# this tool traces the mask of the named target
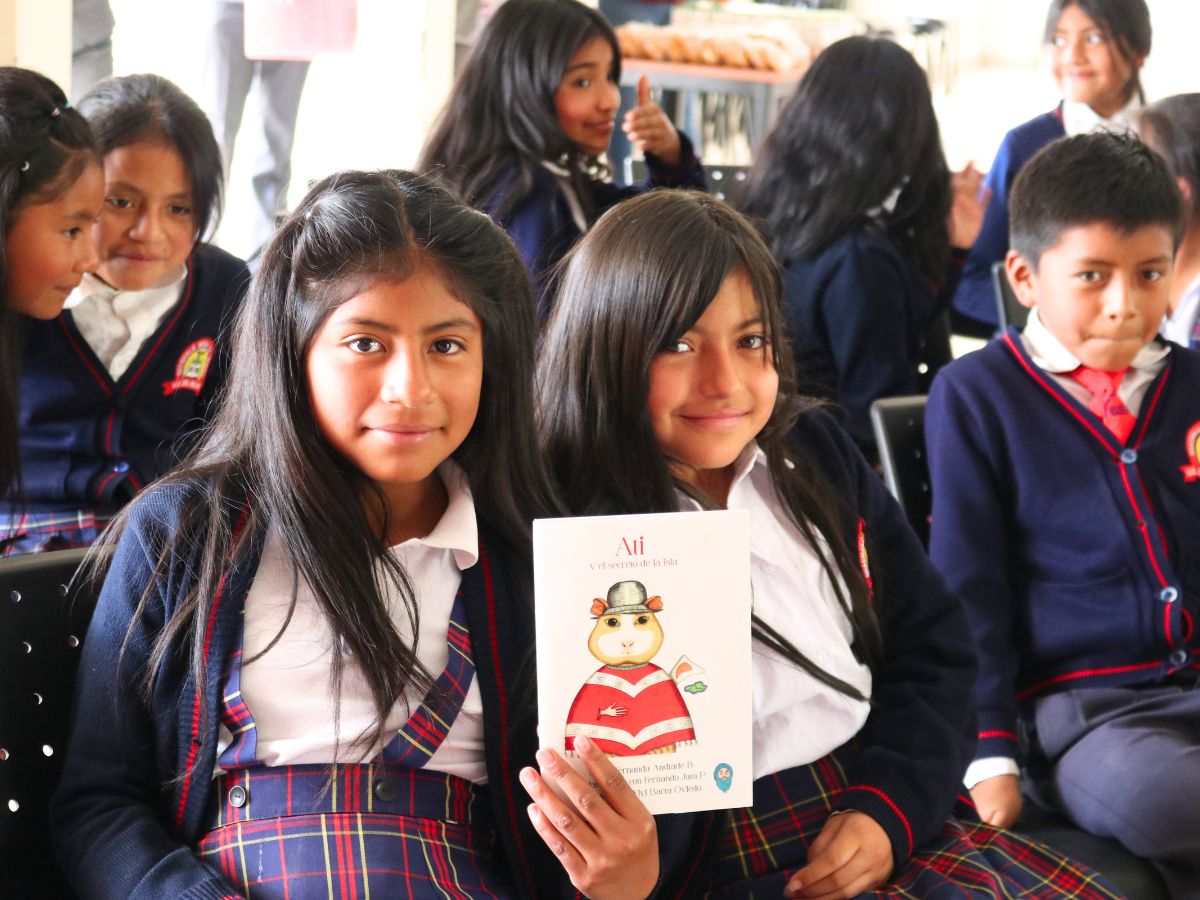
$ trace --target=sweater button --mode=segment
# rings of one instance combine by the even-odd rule
[[[1159,596],[1161,601],[1165,603],[1171,603],[1178,599],[1178,591],[1175,587],[1169,586],[1162,589]]]
[[[1120,458],[1121,462],[1128,465],[1131,465],[1137,462],[1138,456],[1137,451],[1131,448],[1127,448],[1121,451]]]
[[[235,784],[228,792],[228,801],[230,805],[236,808],[240,808],[244,806],[248,799],[248,794],[244,787]]]
[[[393,802],[396,798],[397,790],[395,782],[389,779],[380,779],[374,786],[374,792],[377,799],[382,802],[387,803]]]
[[[129,463],[125,460],[120,460],[111,467],[113,472],[119,474],[125,474],[129,469]]]
[[[1181,666],[1188,662],[1190,658],[1190,654],[1187,650],[1179,649],[1172,652],[1168,658],[1168,662],[1173,666]]]

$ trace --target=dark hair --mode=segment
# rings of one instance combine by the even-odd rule
[[[565,165],[578,188],[604,172],[597,159],[584,154],[564,134],[556,114],[554,98],[570,60],[587,41],[602,37],[613,48],[613,82],[619,81],[621,58],[616,36],[604,16],[576,0],[507,0],[490,19],[456,80],[449,99],[423,151],[418,167],[423,172],[435,170],[459,187],[468,203],[480,208],[502,199],[495,213],[502,218],[531,189],[534,171],[544,160]],[[581,202],[587,203],[591,191],[577,189]],[[510,186],[506,176],[515,170],[517,179]],[[495,196],[500,189],[506,191],[503,199]]]
[[[779,392],[773,413],[757,440],[767,456],[772,479],[794,523],[819,557],[852,624],[856,644],[873,666],[882,658],[882,638],[864,577],[845,536],[849,513],[801,448],[787,439],[801,407],[795,392],[795,368],[784,335],[780,269],[752,225],[716,198],[694,191],[661,191],[636,197],[609,210],[567,256],[556,304],[543,339],[538,366],[539,428],[543,449],[566,504],[576,515],[678,511],[680,490],[705,503],[706,499],[673,475],[655,436],[647,406],[651,364],[656,355],[695,325],[730,274],[744,270],[761,308],[770,353],[779,377]],[[768,624],[754,618],[754,635],[824,682],[854,697],[859,692],[809,661]]]
[[[190,184],[196,240],[205,237],[220,217],[224,179],[222,155],[207,116],[192,99],[170,80],[156,74],[134,74],[106,79],[96,85],[80,100],[79,107],[93,129],[101,158],[121,147],[140,142],[163,143],[174,149],[183,162]]]
[[[1051,44],[1063,12],[1069,7],[1074,6],[1084,13],[1103,31],[1109,36],[1118,55],[1130,68],[1131,74],[1123,95],[1126,102],[1136,95],[1141,103],[1146,101],[1140,78],[1140,67],[1134,63],[1137,58],[1143,59],[1149,55],[1152,42],[1152,31],[1149,11],[1145,0],[1052,0],[1046,17],[1043,41]]]
[[[16,314],[10,309],[6,291],[8,280],[7,241],[12,222],[25,206],[51,202],[72,186],[95,155],[91,130],[77,111],[71,108],[65,94],[53,81],[35,72],[18,67],[0,66],[0,436],[0,495],[14,483],[18,472],[17,425],[20,331]]]
[[[184,484],[188,499],[179,524],[159,555],[157,581],[171,558],[203,547],[188,593],[156,639],[141,686],[148,696],[160,667],[186,640],[197,684],[204,684],[204,629],[191,626],[207,619],[227,560],[242,551],[248,535],[261,535],[268,525],[277,528],[297,577],[310,587],[332,629],[334,696],[347,658],[355,660],[374,697],[379,718],[373,731],[357,739],[375,741],[393,703],[409,685],[428,689],[433,680],[395,628],[382,597],[388,584],[399,593],[414,624],[418,609],[407,574],[388,550],[362,500],[377,497],[387,519],[387,502],[381,490],[331,446],[316,423],[304,372],[311,341],[332,310],[376,278],[406,278],[419,266],[431,268],[483,324],[483,380],[477,420],[453,457],[466,473],[480,521],[494,529],[523,562],[531,559],[531,518],[559,512],[537,453],[533,424],[533,301],[520,255],[508,236],[485,215],[472,209],[435,180],[402,171],[336,173],[317,184],[271,239],[236,323],[227,398],[191,456],[142,496],[168,485]],[[136,498],[105,534],[101,546],[111,545],[141,501]],[[528,589],[514,592],[514,615],[532,615]],[[150,584],[134,619],[146,614],[155,585]],[[244,508],[248,518],[237,541],[234,523]]]
[[[1143,140],[1164,158],[1173,177],[1184,180],[1191,188],[1189,218],[1200,220],[1200,93],[1187,93],[1166,98],[1144,109],[1140,115],[1139,127]]]
[[[1171,232],[1177,250],[1187,222],[1181,193],[1164,160],[1135,136],[1099,132],[1060,139],[1044,147],[1023,167],[1014,182],[1009,199],[1010,244],[1036,270],[1043,252],[1057,244],[1066,230],[1095,223],[1107,223],[1127,234],[1145,226],[1161,226]]]
[[[951,254],[946,220],[951,206],[950,179],[926,75],[909,52],[888,39],[854,36],[832,44],[818,56],[780,112],[777,123],[759,150],[738,203],[740,209],[761,223],[775,256],[784,264],[817,255],[852,230],[876,220],[913,259],[919,270],[934,284],[943,283]]]

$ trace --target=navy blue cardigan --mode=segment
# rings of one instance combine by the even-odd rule
[[[550,271],[582,235],[557,177],[543,166],[535,166],[531,189],[504,212],[517,179],[515,171],[501,178],[498,186],[483,207],[508,233],[517,245],[529,271],[538,305],[539,319],[545,321],[553,300],[551,287],[548,283]],[[684,187],[706,190],[708,185],[706,173],[687,136],[680,132],[681,148],[680,162],[671,167],[652,154],[646,156],[649,177],[642,184],[623,187],[606,181],[591,181],[591,198],[582,198],[586,205],[590,200],[592,220],[620,201],[658,187]]]
[[[982,665],[977,687],[981,729],[978,756],[1017,756],[1017,715],[1028,710],[1023,701],[1067,688],[1148,683],[1184,668],[1200,669],[1194,623],[1200,609],[1200,353],[1172,345],[1166,366],[1147,391],[1133,432],[1124,446],[1096,418],[1032,362],[1015,330],[945,368],[935,382],[925,416],[933,490],[931,556],[965,602]]]
[[[936,293],[911,259],[880,225],[869,223],[850,232],[815,256],[785,263],[783,290],[788,331],[804,391],[838,402],[842,423],[870,459],[877,455],[869,417],[870,403],[881,397],[926,392],[935,372],[951,358],[946,315],[965,254],[954,250],[946,286]]]
[[[24,350],[20,391],[20,424],[22,501],[5,503],[5,512],[35,514],[83,510],[111,512],[173,465],[190,444],[196,428],[207,419],[224,386],[228,366],[227,327],[247,287],[249,276],[245,263],[217,247],[200,244],[189,258],[181,299],[142,346],[126,371],[115,383],[78,330],[69,310],[53,320],[33,323]]]
[[[985,180],[985,185],[993,192],[980,232],[964,267],[961,281],[953,300],[954,307],[968,318],[996,328],[998,324],[997,303],[991,273],[992,264],[1004,259],[1009,247],[1009,223],[1007,203],[1013,181],[1020,170],[1036,152],[1054,140],[1065,135],[1060,106],[1013,129],[1006,134]]]
[[[75,701],[75,716],[62,779],[51,812],[56,848],[65,874],[83,898],[229,900],[237,896],[225,880],[192,853],[212,791],[224,662],[239,641],[244,600],[257,571],[262,534],[254,534],[224,578],[210,620],[202,624],[206,649],[204,710],[187,659],[187,635],[179,638],[179,654],[164,666],[148,710],[131,687],[147,663],[150,644],[195,581],[195,557],[174,557],[162,579],[152,577],[159,550],[177,523],[189,489],[176,485],[152,489],[137,498],[112,562],[84,646]],[[504,543],[481,524],[479,563],[463,572],[463,587],[483,708],[485,759],[499,849],[521,897],[576,897],[562,869],[532,827],[525,809],[530,800],[517,778],[521,767],[534,764],[537,741],[532,698],[536,696],[532,659],[534,627],[530,603],[517,599],[510,569],[517,564]],[[691,816],[660,816],[661,896],[688,894],[688,879],[696,877],[693,843],[707,838]],[[120,668],[117,663],[145,586],[152,585],[147,608],[128,638]]]

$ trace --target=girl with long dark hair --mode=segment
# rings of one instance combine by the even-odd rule
[[[250,279],[245,263],[203,240],[219,217],[223,178],[220,152],[205,114],[180,88],[159,75],[139,74],[106,79],[85,95],[78,106],[95,134],[104,170],[105,202],[89,236],[100,258],[67,300],[67,309],[56,320],[34,323],[27,338],[22,368],[21,414],[22,489],[0,503],[0,539],[9,555],[89,545],[116,511],[185,454],[222,395],[228,366],[227,329]]]
[[[957,799],[975,738],[971,689],[975,661],[961,606],[932,567],[902,514],[846,435],[812,402],[798,397],[782,316],[780,271],[754,227],[727,206],[699,192],[661,192],[628,201],[605,215],[568,258],[556,307],[542,342],[538,380],[540,434],[552,468],[573,512],[592,514],[666,512],[704,507],[752,510],[754,806],[699,821],[703,839],[687,859],[688,891],[710,890],[716,896],[850,897],[872,890],[909,897],[951,894],[1113,897],[1089,874],[1033,842],[984,825]],[[585,791],[555,754],[542,750],[543,776],[525,775],[544,813],[533,819],[544,838],[568,857],[580,828],[575,811],[549,794],[548,781],[559,781],[573,799]],[[609,794],[624,803],[619,783],[603,782],[605,798],[587,797],[588,818]]]
[[[192,455],[120,512],[92,558],[107,575],[84,650],[75,724],[52,817],[62,867],[81,896],[113,898],[383,896],[527,896],[556,892],[558,864],[543,850],[521,806],[516,767],[534,755],[530,519],[558,509],[540,466],[533,429],[533,303],[519,254],[500,229],[431,179],[394,172],[334,174],[316,185],[268,245],[235,329],[228,397]]]
[[[961,263],[977,232],[985,198],[979,196],[980,176],[970,168],[953,180],[945,160],[926,75],[908,52],[885,38],[853,37],[830,45],[814,62],[785,106],[758,154],[741,196],[740,208],[761,223],[775,257],[784,268],[784,296],[788,333],[806,390],[839,403],[847,429],[869,457],[876,452],[868,414],[871,403],[882,396],[923,393],[936,370],[951,358],[946,313]]]
[[[991,270],[993,264],[1004,259],[1009,247],[1008,195],[1017,173],[1039,149],[1058,138],[1099,129],[1126,130],[1132,128],[1137,109],[1146,100],[1140,79],[1140,70],[1151,50],[1152,30],[1147,0],[1051,0],[1045,21],[1044,35],[1047,63],[1064,99],[1055,108],[1012,129],[1005,135],[985,181],[993,194],[978,237],[965,264],[961,281],[954,296],[955,330],[987,337],[995,332],[999,320]]]
[[[96,260],[88,229],[100,208],[104,185],[89,127],[56,84],[40,74],[18,67],[0,67],[0,495],[16,484],[19,466],[18,425],[20,353],[29,319],[50,319],[58,315],[69,293]]]
[[[418,166],[423,171],[436,171],[458,186],[468,202],[492,215],[515,239],[532,277],[543,317],[550,297],[546,284],[551,268],[603,211],[622,199],[656,186],[706,187],[705,174],[687,137],[678,132],[649,96],[648,80],[641,79],[638,105],[620,125],[646,156],[649,177],[643,185],[621,188],[606,180],[609,172],[605,159],[618,108],[621,53],[611,26],[599,12],[575,0],[507,0],[491,18],[459,76]]]

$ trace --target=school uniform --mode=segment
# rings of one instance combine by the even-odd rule
[[[993,264],[1004,259],[1009,248],[1009,226],[1008,203],[1012,184],[1020,170],[1039,150],[1056,139],[1103,129],[1118,131],[1129,130],[1138,104],[1135,98],[1127,107],[1109,119],[1102,118],[1085,104],[1063,101],[1053,110],[1038,116],[1008,131],[983,182],[992,193],[979,233],[963,268],[962,278],[953,297],[953,308],[984,335],[995,331],[999,323],[995,290],[991,270]]]
[[[1120,839],[1131,851],[1154,861],[1181,896],[1200,896],[1200,817],[1178,798],[1200,789],[1200,691],[1195,690],[1200,659],[1193,623],[1200,612],[1200,412],[1200,354],[1156,340],[1141,351],[1123,380],[1121,398],[1137,418],[1129,437],[1122,442],[1088,408],[1087,391],[1069,375],[1076,362],[1034,315],[1028,324],[947,367],[934,384],[925,418],[934,495],[930,555],[965,602],[982,664],[975,688],[981,714],[977,763],[969,781],[1005,772],[995,761],[1018,759],[1019,734],[1032,729],[1031,745],[1047,766],[1032,773],[1054,803],[1083,828]]]
[[[951,359],[946,315],[966,253],[954,250],[945,286],[937,291],[881,225],[871,222],[853,230],[813,257],[788,261],[784,264],[783,292],[788,334],[805,392],[837,402],[841,422],[869,458],[878,458],[869,415],[871,402],[882,397],[926,392],[934,374]]]
[[[844,538],[858,550],[886,636],[888,660],[874,678],[852,647],[851,626],[830,579],[774,492],[765,456],[752,444],[738,459],[727,506],[751,511],[751,574],[757,615],[791,640],[811,660],[870,699],[857,701],[820,683],[770,651],[756,645],[754,659],[754,805],[724,813],[707,858],[711,896],[779,896],[790,875],[807,863],[808,848],[832,814],[854,811],[869,815],[888,834],[895,868],[883,895],[1063,897],[1066,885],[1079,897],[1115,897],[1098,877],[1031,841],[980,823],[969,804],[958,801],[961,773],[973,751],[975,720],[970,688],[976,665],[960,603],[928,561],[897,505],[846,435],[822,413],[804,414],[792,435],[814,462],[814,477],[827,479],[832,494],[844,498]]]
[[[564,169],[550,162],[534,167],[532,186],[509,207],[509,200],[519,178],[516,171],[501,177],[482,209],[494,218],[515,242],[529,271],[538,305],[539,318],[543,321],[548,317],[554,294],[548,283],[550,270],[604,212],[621,201],[659,187],[708,188],[707,176],[689,138],[680,132],[681,149],[678,165],[670,166],[652,154],[645,155],[649,177],[639,185],[623,187],[610,182],[596,180],[589,182],[590,196],[583,198],[577,196]]]
[[[198,428],[212,415],[228,371],[227,329],[250,279],[244,262],[213,246],[197,246],[180,273],[168,275],[170,283],[139,292],[118,292],[89,275],[72,300],[84,303],[52,320],[32,322],[23,353],[20,393],[21,492],[12,491],[0,507],[0,542],[9,554],[89,545],[109,518],[147,484],[169,469],[195,440]]]

